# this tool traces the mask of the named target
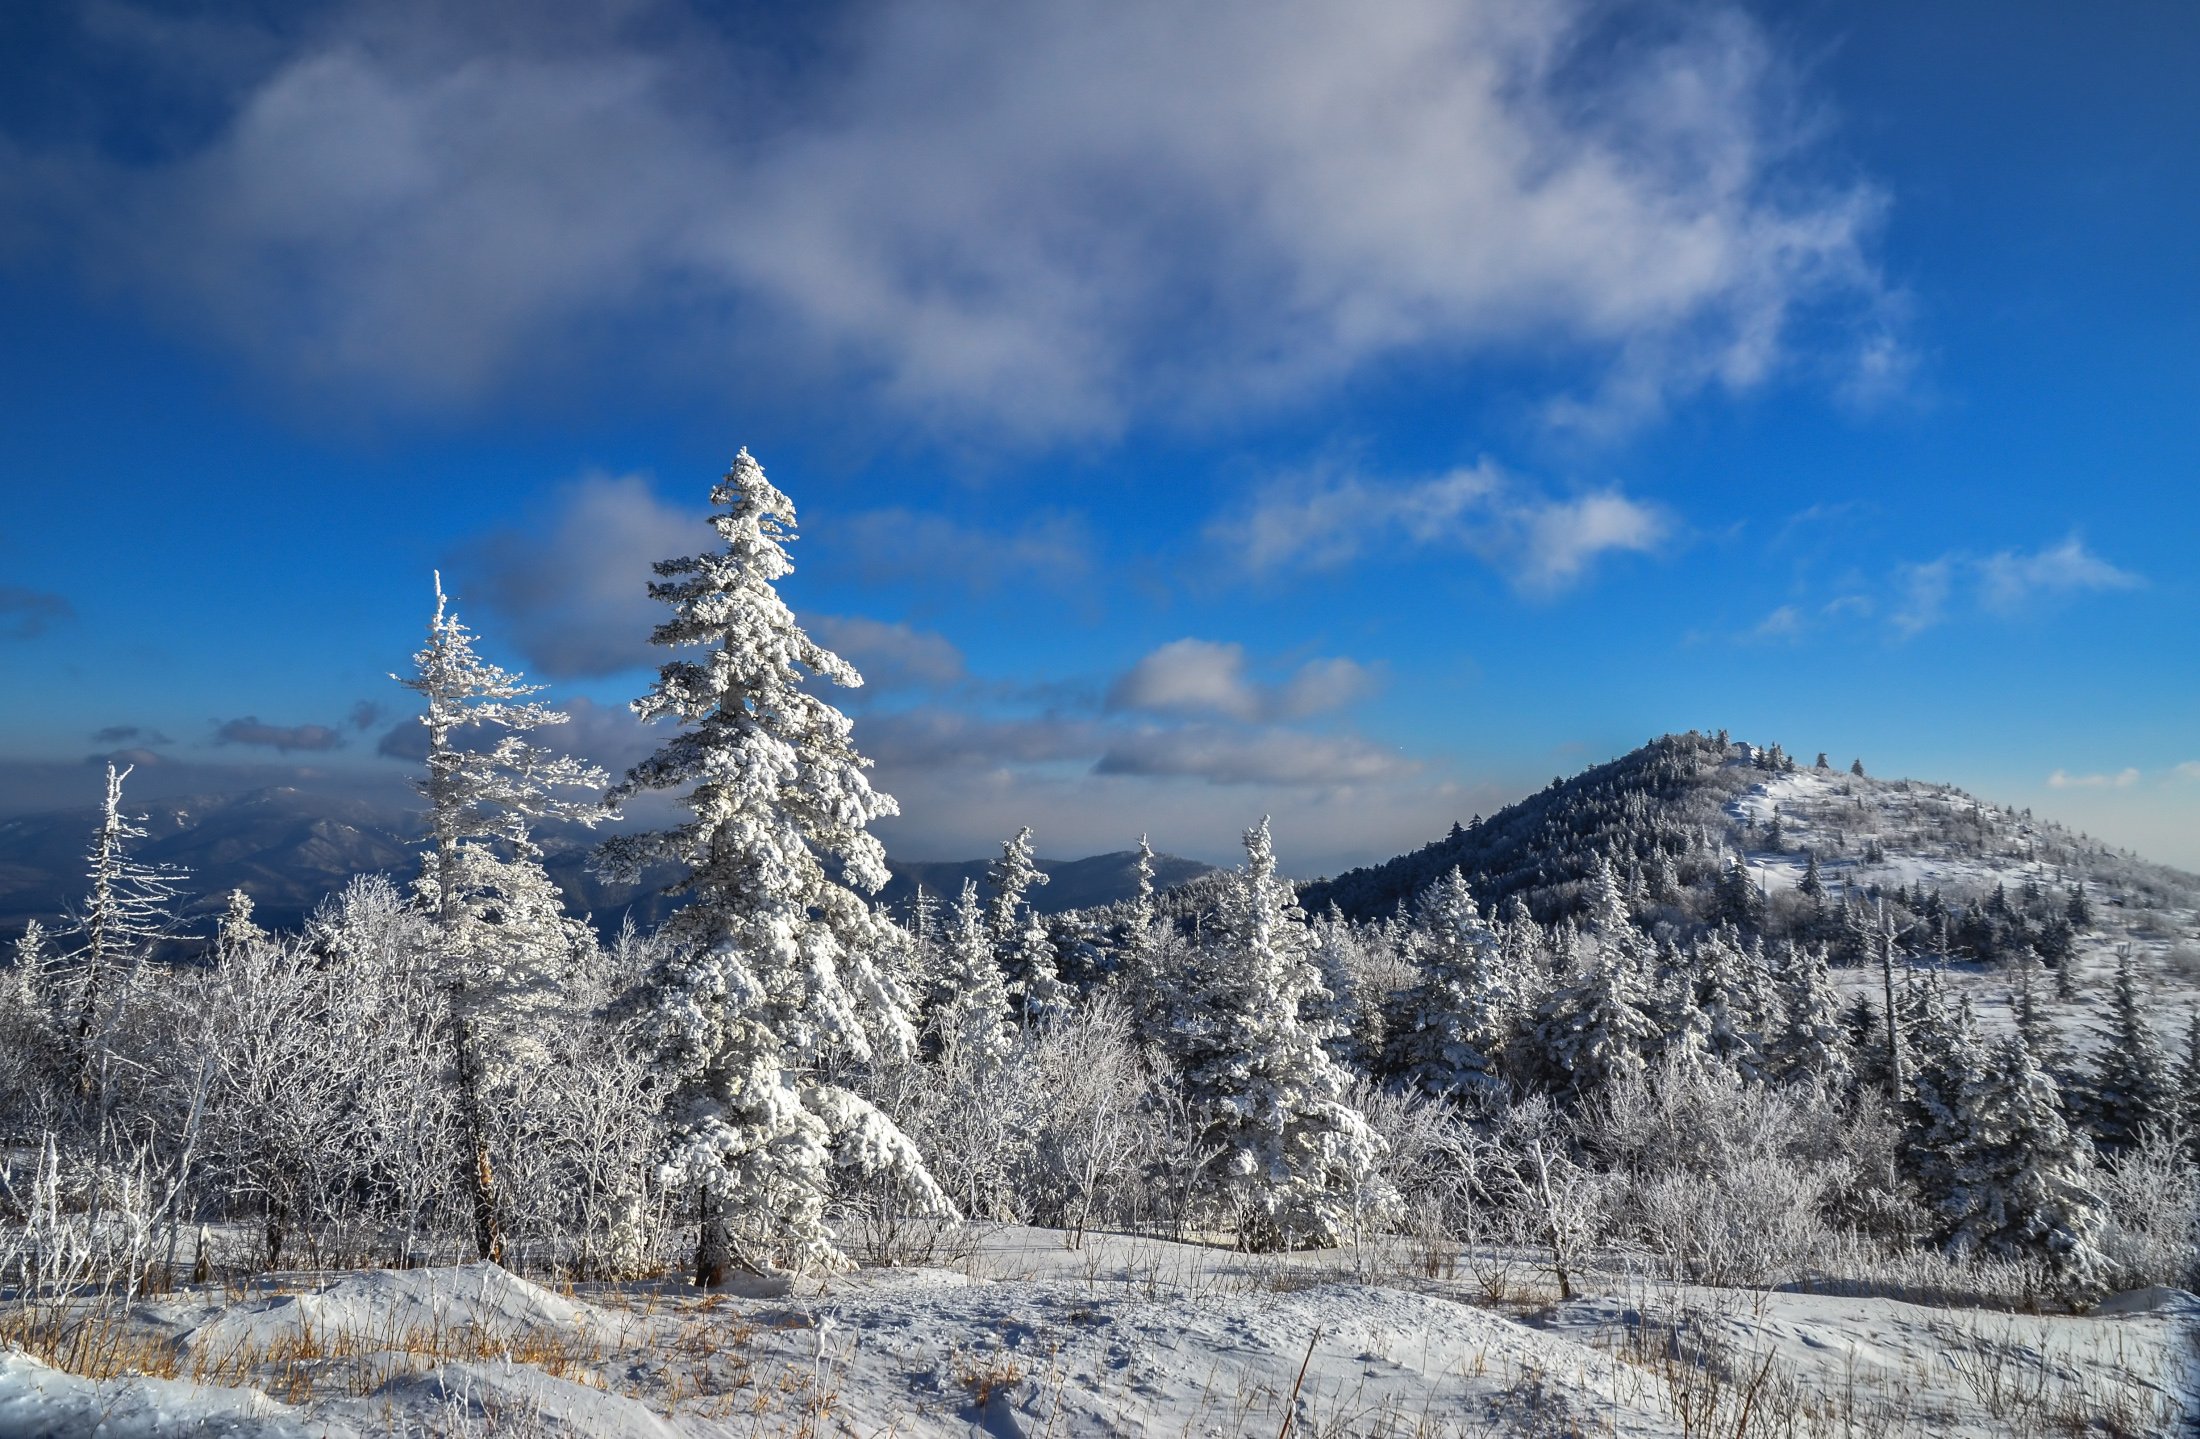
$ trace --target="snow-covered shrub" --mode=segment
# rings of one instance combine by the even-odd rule
[[[1582,1117],[1584,1145],[1614,1177],[1614,1217],[1625,1232],[1687,1279],[1711,1283],[1757,1283],[1798,1278],[1834,1246],[1827,1203],[1850,1176],[1830,1098],[1813,1090],[1776,1089],[1743,1083],[1724,1067],[1672,1064],[1610,1085]]]
[[[1033,1084],[1032,1131],[1026,1183],[1034,1219],[1070,1231],[1078,1243],[1089,1224],[1116,1222],[1131,1209],[1125,1194],[1138,1186],[1150,1146],[1149,1099],[1154,1084],[1135,1043],[1129,1018],[1120,1004],[1101,997],[1029,1038],[1027,1063]]]
[[[2200,1173],[2184,1154],[2184,1135],[2171,1127],[2151,1131],[2107,1171],[2101,1183],[2110,1218],[2101,1244],[2110,1265],[2110,1281],[2118,1288],[2164,1285],[2190,1289],[2200,1286]]]

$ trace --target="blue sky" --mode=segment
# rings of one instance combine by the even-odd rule
[[[574,743],[616,766],[649,745],[621,709],[647,679],[647,561],[696,547],[708,487],[745,443],[803,511],[793,604],[873,679],[849,705],[903,816],[881,827],[892,852],[959,858],[1030,822],[1044,854],[1156,845],[1216,859],[1264,812],[1297,873],[1384,856],[1661,731],[1695,725],[1963,785],[2198,869],[2200,443],[2200,18],[2173,0],[2073,6],[1464,4],[685,7],[670,5],[189,7],[102,2],[10,8],[0,29],[0,800],[18,810],[91,795],[87,757],[130,751],[149,786],[394,785],[405,764],[382,755],[437,569],[488,647],[575,705]]]

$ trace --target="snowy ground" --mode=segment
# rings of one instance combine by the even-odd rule
[[[2198,1399],[2193,1346],[2200,1301],[2172,1291],[2142,1292],[2087,1318],[2038,1318],[1862,1298],[1680,1288],[1608,1275],[1563,1305],[1526,1283],[1495,1303],[1470,1280],[1407,1277],[1394,1262],[1378,1283],[1335,1254],[1264,1260],[1147,1239],[1094,1235],[1078,1250],[1053,1231],[1006,1229],[991,1233],[951,1267],[865,1271],[813,1291],[705,1299],[677,1286],[617,1286],[559,1295],[484,1266],[302,1278],[252,1295],[182,1294],[144,1305],[105,1339],[114,1367],[169,1375],[83,1380],[17,1353],[0,1355],[0,1434],[12,1436],[460,1434],[691,1435],[1281,1435],[1333,1436],[2175,1433]]]

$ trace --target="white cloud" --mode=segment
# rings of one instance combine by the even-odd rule
[[[669,613],[646,593],[655,561],[698,552],[717,542],[700,515],[662,502],[643,476],[593,474],[564,487],[543,509],[543,523],[529,530],[500,530],[465,547],[445,569],[445,584],[462,619],[477,602],[500,621],[489,649],[510,642],[542,678],[598,677],[657,662],[648,641],[652,631]]]
[[[2018,611],[2036,600],[2084,592],[2127,590],[2140,587],[2144,582],[2139,576],[2114,566],[2091,552],[2075,533],[2056,546],[2029,553],[2008,549],[1978,561],[1982,605],[2001,614]]]
[[[1894,598],[1889,619],[1899,635],[1909,637],[1943,622],[1954,583],[1956,561],[1949,556],[1929,562],[1906,564],[1897,568],[1894,578]]]
[[[742,50],[681,5],[641,3],[516,18],[498,8],[351,7],[234,41],[235,66],[148,45],[148,85],[201,91],[209,74],[243,75],[195,149],[157,159],[97,159],[91,136],[0,165],[2,207],[106,282],[138,291],[292,377],[435,405],[467,402],[535,379],[579,342],[630,344],[622,325],[649,320],[668,374],[739,374],[747,387],[804,369],[862,376],[896,407],[933,424],[1039,439],[1111,432],[1133,411],[1205,412],[1274,403],[1396,356],[1489,356],[1528,346],[1581,358],[1606,377],[1590,406],[1640,412],[1676,390],[1756,384],[1779,360],[1792,313],[1826,299],[1873,309],[1881,288],[1862,246],[1877,200],[1860,186],[1814,184],[1787,70],[1741,6],[1673,9],[1655,26],[1616,26],[1584,0],[1395,0],[1383,5],[1123,0],[971,7],[886,0],[837,30],[821,21],[802,65]],[[1875,333],[1868,369],[1890,365]]]
[[[1342,657],[1311,660],[1280,683],[1265,683],[1250,677],[1242,645],[1186,638],[1163,645],[1142,658],[1108,689],[1107,708],[1163,714],[1220,716],[1247,722],[1299,718],[1344,706],[1366,695],[1377,681],[1371,668]]]
[[[2181,762],[2173,768],[2173,772],[2178,778],[2200,780],[2200,760]]]
[[[1961,617],[1982,614],[2014,620],[2055,601],[2082,594],[2143,589],[2146,579],[2098,557],[2074,534],[2059,544],[2034,551],[2007,549],[1985,556],[1954,549],[1927,561],[1899,564],[1876,582],[1851,574],[1843,583],[1854,587],[1819,606],[1783,605],[1744,635],[1747,639],[1798,638],[1824,622],[1881,615],[1896,638],[1906,640]]]
[[[2075,789],[2128,788],[2138,783],[2142,773],[2136,768],[2126,768],[2112,774],[2103,773],[2072,775],[2059,769],[2049,776],[2047,782],[2052,789]]]
[[[855,664],[864,676],[867,686],[876,689],[941,688],[958,684],[968,677],[963,653],[941,635],[902,623],[886,622],[862,616],[803,615],[803,623],[821,642]]]
[[[1807,626],[1801,612],[1795,605],[1781,605],[1768,614],[1746,634],[1746,638],[1763,641],[1792,640],[1798,638]]]
[[[1530,594],[1553,594],[1580,581],[1592,563],[1609,553],[1656,553],[1672,535],[1674,525],[1662,509],[1611,490],[1560,499],[1540,493],[1485,462],[1424,480],[1384,485],[1353,474],[1279,479],[1209,525],[1208,536],[1252,572],[1338,568],[1369,555],[1409,547],[1464,549],[1503,571],[1517,588]]]

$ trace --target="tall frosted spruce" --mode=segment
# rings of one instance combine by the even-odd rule
[[[1392,1068],[1404,1082],[1425,1093],[1445,1099],[1492,1098],[1502,1089],[1501,1052],[1514,1026],[1514,1000],[1497,938],[1483,919],[1463,874],[1456,866],[1420,894],[1416,922],[1421,960],[1421,981],[1400,998]]]
[[[673,610],[651,640],[679,652],[633,709],[644,721],[672,721],[679,730],[610,792],[612,804],[648,790],[677,791],[688,817],[668,829],[613,837],[598,852],[605,874],[630,881],[651,865],[671,865],[679,874],[666,892],[688,899],[664,926],[671,953],[652,983],[672,1082],[675,1141],[665,1178],[693,1194],[700,1222],[696,1282],[722,1284],[735,1264],[755,1272],[845,1267],[824,1219],[837,1170],[899,1179],[913,1208],[950,1209],[914,1147],[882,1113],[825,1077],[833,1059],[865,1060],[880,1048],[906,1053],[912,1041],[905,1000],[875,963],[892,942],[888,921],[865,900],[888,880],[882,847],[866,826],[898,808],[869,784],[846,717],[805,685],[815,678],[854,688],[861,676],[799,627],[773,586],[790,572],[795,509],[744,448],[711,496],[718,548],[658,563],[650,594]]]
[[[1244,837],[1248,856],[1221,908],[1196,1001],[1179,1021],[1185,1080],[1208,1160],[1201,1195],[1216,1218],[1235,1227],[1241,1246],[1255,1250],[1338,1244],[1362,1223],[1387,1214],[1397,1200],[1378,1170],[1387,1145],[1346,1097],[1350,1079],[1300,1017],[1301,1003],[1319,982],[1308,954],[1310,941],[1289,882],[1278,875],[1266,819]]]
[[[531,698],[545,689],[478,656],[469,630],[452,611],[437,574],[435,610],[411,677],[392,677],[422,697],[428,742],[424,775],[414,783],[428,805],[428,851],[416,888],[421,907],[435,922],[440,982],[455,1059],[455,1096],[466,1143],[467,1180],[480,1258],[501,1264],[504,1248],[487,1111],[492,1091],[509,1080],[527,1051],[528,1012],[552,1003],[574,957],[591,942],[586,925],[564,913],[561,893],[545,871],[531,828],[539,822],[594,823],[603,816],[593,800],[608,778],[600,768],[536,745],[534,731],[567,723],[569,716]],[[559,798],[560,791],[588,792],[590,802]]]
[[[109,1034],[126,1008],[140,962],[156,942],[174,931],[176,921],[172,908],[185,874],[172,866],[142,864],[127,853],[132,841],[146,837],[142,816],[128,816],[122,809],[122,786],[135,767],[117,768],[109,762],[100,819],[87,858],[88,897],[77,926],[85,941],[76,953],[65,1006],[74,1012],[66,1021],[65,1047],[78,1092],[105,1105]]]

